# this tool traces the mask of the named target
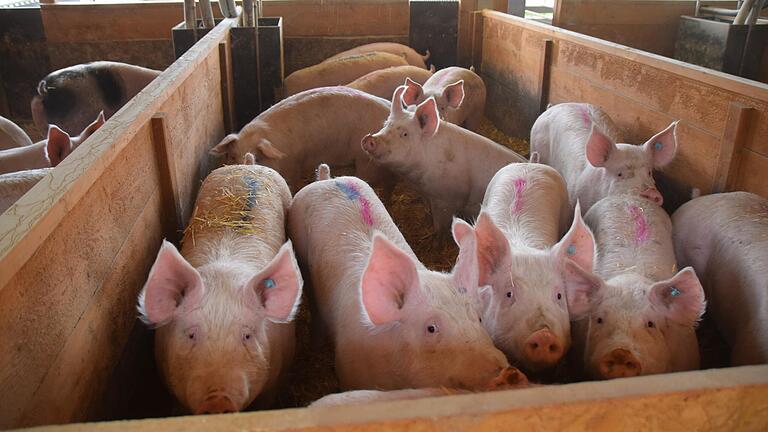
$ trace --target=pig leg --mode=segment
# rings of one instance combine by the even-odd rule
[[[432,215],[434,232],[434,246],[440,248],[447,241],[453,217],[453,207],[444,201],[434,200],[430,200],[430,207]]]

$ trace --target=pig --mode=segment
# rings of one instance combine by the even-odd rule
[[[403,400],[410,400],[431,397],[464,394],[472,394],[472,391],[461,389],[450,389],[444,387],[440,388],[427,388],[384,391],[376,390],[357,390],[327,395],[311,403],[310,408],[350,405],[362,405],[370,403]],[[532,387],[525,375],[516,368],[509,366],[496,380],[492,381],[486,391],[492,391],[507,390]]]
[[[681,206],[672,216],[675,249],[680,265],[691,265],[701,277],[709,303],[708,312],[731,349],[731,362],[732,366],[768,363],[768,277],[768,199],[746,192],[732,192],[699,197]]]
[[[90,63],[75,65],[51,73],[38,83],[37,92],[31,102],[32,117],[36,126],[42,132],[47,131],[50,124],[54,124],[70,134],[83,130],[102,109],[108,119],[155,78],[159,75],[159,71],[119,62],[99,61]]]
[[[678,272],[672,240],[672,226],[669,216],[656,203],[632,194],[605,197],[586,213],[585,220],[595,234],[597,253],[594,268],[593,288],[589,296],[589,308],[573,322],[574,351],[586,374],[595,378],[606,379],[698,369],[700,361],[695,328],[706,306],[703,289],[693,268],[687,267]]]
[[[590,275],[594,257],[594,237],[582,220],[578,206],[569,230],[570,210],[566,188],[561,176],[549,166],[530,163],[519,163],[506,166],[497,172],[488,186],[483,203],[483,208],[474,227],[478,242],[479,286],[485,287],[481,290],[483,324],[496,344],[507,356],[511,363],[520,366],[526,371],[535,372],[555,366],[569,349],[571,343],[569,311],[577,315],[589,307],[588,299],[592,288]],[[560,240],[560,235],[567,229],[567,233]]]
[[[392,100],[390,113],[382,130],[365,136],[361,143],[363,149],[375,162],[397,174],[429,200],[435,230],[440,240],[448,230],[453,215],[459,211],[470,217],[478,214],[487,185],[497,171],[509,163],[526,161],[523,157],[491,140],[450,123],[440,120],[435,99],[429,98],[413,110],[403,108],[402,95],[407,87],[401,86],[396,90]]]
[[[12,205],[52,170],[52,168],[40,168],[38,169],[32,169],[9,173],[0,175],[0,214],[4,213]]]
[[[411,79],[407,79],[405,84],[407,88],[403,95],[403,99],[406,105],[418,105],[431,97],[435,99],[441,119],[477,132],[481,124],[485,107],[486,97],[486,88],[484,82],[473,70],[457,67],[449,67],[435,72],[426,82],[423,86]]]
[[[395,182],[385,169],[373,163],[360,147],[360,141],[369,131],[381,127],[389,112],[389,105],[387,101],[357,90],[341,87],[332,87],[309,90],[280,102],[258,116],[237,134],[230,134],[211,150],[212,155],[225,157],[227,163],[241,163],[245,154],[249,152],[253,154],[257,163],[273,168],[283,176],[294,192],[298,190],[306,174],[311,172],[323,161],[333,165],[355,165],[357,175],[385,189],[385,195],[389,194]]]
[[[295,195],[289,216],[289,233],[294,242],[297,255],[311,281],[313,295],[323,329],[333,342],[335,351],[335,369],[342,390],[365,389],[391,390],[413,388],[438,387],[473,389],[484,388],[508,366],[505,356],[494,347],[490,338],[483,328],[476,310],[477,292],[477,267],[474,234],[464,236],[456,264],[451,274],[430,271],[421,264],[373,190],[363,181],[354,177],[329,178],[327,170],[320,170],[319,180],[306,186]]]
[[[4,117],[0,116],[0,151],[13,148],[24,147],[32,145],[32,142],[28,135],[17,125]]]
[[[156,360],[163,379],[181,406],[194,414],[236,412],[250,406],[260,408],[269,406],[292,360],[295,347],[294,318],[301,298],[303,281],[290,242],[285,240],[284,221],[292,197],[284,180],[273,169],[255,165],[231,165],[214,170],[202,184],[190,225],[185,232],[180,253],[171,243],[164,241],[139,297],[138,308],[142,320],[156,329],[155,340]]]
[[[76,148],[105,123],[103,112],[76,137],[72,137],[55,125],[51,125],[48,130],[48,134],[46,139],[28,146],[9,149],[0,151],[0,174],[39,168],[55,167]]]
[[[342,52],[328,58],[323,62],[330,62],[347,57],[374,52],[381,52],[393,54],[404,58],[408,64],[423,69],[427,69],[426,61],[431,57],[428,49],[425,55],[421,55],[414,49],[402,44],[387,42],[378,42],[362,45]]]
[[[346,85],[347,87],[354,88],[391,101],[395,89],[403,84],[407,78],[421,84],[427,81],[432,74],[431,71],[409,65],[407,66],[400,66],[377,70],[367,74]]]
[[[401,56],[383,52],[370,52],[336,59],[295,71],[285,78],[283,85],[283,97],[288,97],[309,89],[330,86],[337,86],[349,83],[373,71],[390,67],[408,65],[407,61]]]
[[[655,186],[652,170],[666,167],[674,158],[677,146],[676,130],[678,122],[674,122],[640,146],[618,143],[622,138],[621,133],[607,114],[597,106],[581,103],[564,103],[549,107],[535,122],[531,131],[530,150],[538,152],[541,163],[549,165],[558,170],[566,182],[572,207],[579,201],[583,212],[587,212],[600,199],[610,195],[633,194],[644,197],[662,206],[663,198]]]

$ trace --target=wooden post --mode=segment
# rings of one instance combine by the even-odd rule
[[[455,0],[410,0],[410,26],[409,45],[419,52],[423,53],[429,50],[431,55],[429,61],[439,69],[457,64],[458,46],[458,32],[459,2]]]
[[[167,117],[165,113],[159,112],[151,117],[151,137],[153,144],[160,175],[160,184],[163,206],[163,228],[165,237],[175,244],[179,243],[185,222],[181,218],[182,212],[180,200],[175,160],[171,144],[168,140]]]
[[[225,133],[230,133],[235,130],[234,113],[234,102],[232,84],[231,54],[226,42],[220,42],[218,47],[219,51],[219,56],[221,80],[221,86],[222,102],[224,121]]]
[[[538,84],[539,106],[539,114],[543,113],[546,110],[549,99],[550,77],[551,63],[552,59],[553,41],[550,39],[544,39],[540,60],[538,74],[539,80]]]
[[[482,66],[483,50],[483,15],[482,11],[477,11],[472,13],[472,22],[471,49],[471,66],[474,66],[476,73],[480,74]]]
[[[726,124],[721,141],[712,191],[716,193],[733,190],[737,179],[742,149],[747,139],[750,123],[750,116],[754,109],[747,105],[737,102],[730,102]]]

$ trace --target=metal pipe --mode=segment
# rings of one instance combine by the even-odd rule
[[[694,17],[698,17],[700,12],[701,4],[700,0],[696,0],[694,15]]]
[[[738,14],[738,10],[735,10],[704,6],[700,8],[700,12],[705,13],[716,15],[730,16],[733,17]]]
[[[254,6],[254,0],[243,0],[243,27],[255,27]]]
[[[214,28],[215,24],[211,5],[210,0],[200,0],[201,12],[202,12],[203,28]]]
[[[219,0],[219,7],[224,18],[233,18],[237,17],[237,12],[234,0]]]
[[[733,25],[743,25],[746,21],[747,17],[753,6],[756,0],[745,0],[738,12],[734,20]]]
[[[196,30],[197,25],[196,21],[196,17],[195,0],[184,0],[184,7],[183,5],[184,12],[185,28],[187,29]]]

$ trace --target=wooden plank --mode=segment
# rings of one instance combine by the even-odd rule
[[[538,75],[540,77],[538,85],[539,105],[539,113],[542,113],[546,110],[549,98],[550,72],[552,60],[553,42],[551,39],[544,39],[542,46],[541,57],[539,66]]]
[[[740,103],[731,102],[729,109],[728,118],[720,144],[720,149],[717,161],[717,168],[715,174],[715,182],[713,186],[713,192],[718,193],[733,190],[737,178],[740,158],[747,136],[750,125],[749,119],[751,114],[754,110],[750,107]]]
[[[394,36],[407,35],[409,31],[409,0],[367,0],[363,2],[352,0],[312,0],[306,1],[284,0],[262,2],[263,16],[268,17],[282,16],[284,20],[284,37],[311,36],[346,37],[351,36]]]
[[[482,71],[483,51],[484,33],[484,18],[482,12],[472,12],[472,38],[471,66],[474,66],[475,70],[478,74]]]
[[[232,70],[231,55],[231,51],[228,46],[228,42],[219,42],[219,62],[221,69],[221,89],[223,114],[225,129],[225,133],[232,133],[235,129],[235,115]]]
[[[478,0],[460,0],[459,11],[458,34],[458,65],[467,68],[471,65],[472,60],[473,18],[473,12],[477,10],[478,4]]]
[[[152,141],[157,165],[159,169],[158,179],[162,196],[163,210],[161,214],[163,221],[163,235],[171,242],[178,244],[181,238],[180,233],[184,228],[184,222],[181,218],[181,209],[176,165],[174,156],[171,152],[171,146],[168,141],[167,118],[166,113],[157,113],[151,119],[150,124]]]
[[[157,431],[178,432],[241,430],[278,431],[404,431],[557,430],[580,431],[653,430],[668,431],[684,430],[719,431],[725,430],[762,431],[768,426],[768,366],[764,365],[619,379],[609,381],[547,386],[520,390],[380,403],[358,406],[284,410],[210,416],[199,416],[150,420],[89,424],[87,430],[95,432],[153,432]],[[38,432],[64,432],[81,430],[85,425],[67,425],[34,429]]]
[[[768,199],[768,181],[766,181],[766,173],[768,173],[768,158],[762,155],[748,149],[744,149],[741,153],[739,167],[738,177],[734,187],[735,190],[746,190],[764,197]]]

